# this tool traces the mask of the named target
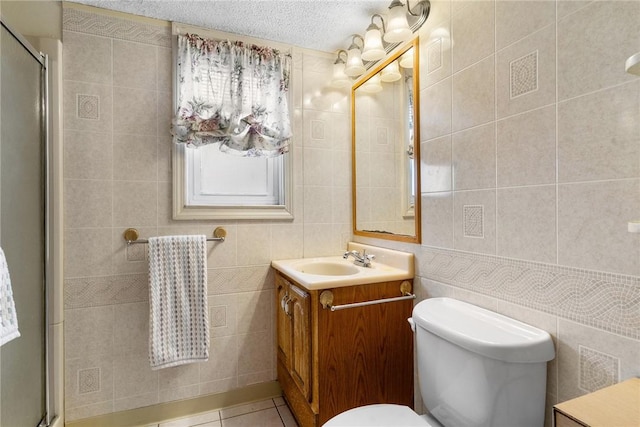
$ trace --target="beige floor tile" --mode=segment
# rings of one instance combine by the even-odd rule
[[[274,407],[272,408],[222,420],[222,427],[253,427],[257,426],[266,427],[283,427],[284,425],[282,419],[281,419],[277,409]]]
[[[285,427],[298,427],[298,425],[288,406],[284,405],[282,406],[278,406],[277,409]]]
[[[251,403],[222,409],[221,412],[221,419],[226,419],[256,412],[275,407],[275,405],[272,399],[261,401]]]
[[[164,423],[160,423],[159,427],[184,427],[201,426],[202,424],[214,426],[216,425],[219,426],[220,418],[220,411],[212,411],[204,413],[183,418],[178,419]],[[214,423],[218,422],[218,424]]]

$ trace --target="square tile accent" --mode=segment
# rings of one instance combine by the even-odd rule
[[[126,257],[127,261],[134,262],[138,262],[145,261],[147,256],[147,245],[141,244],[133,244],[131,245],[127,245],[126,252]]]
[[[388,145],[388,129],[385,127],[378,127],[376,130],[376,141],[378,145]]]
[[[77,117],[83,119],[97,120],[100,118],[99,111],[99,97],[94,95],[77,94]]]
[[[311,120],[311,135],[312,139],[324,139],[325,137],[325,124],[323,121],[319,120]]]
[[[427,75],[441,68],[443,63],[443,59],[442,38],[439,38],[427,46]]]
[[[484,206],[480,205],[465,205],[463,208],[463,219],[464,237],[484,238],[484,231],[483,227],[484,223]]]
[[[584,346],[579,346],[579,388],[584,391],[590,393],[605,387],[613,385],[619,382],[619,373],[620,361],[618,358],[605,354]]]
[[[515,60],[511,61],[510,66],[510,93],[511,99],[538,90],[538,50]]]
[[[83,369],[78,371],[78,390],[79,394],[85,394],[90,393],[99,392],[101,387],[100,380],[101,372],[100,368],[94,367],[96,368]]]
[[[211,309],[211,327],[223,327],[227,325],[226,317],[227,310],[227,306],[216,306]]]

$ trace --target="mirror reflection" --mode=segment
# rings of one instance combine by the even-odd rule
[[[418,74],[417,57],[417,39],[375,68],[355,85],[352,91],[353,144],[354,234],[385,239],[413,242],[419,242],[420,213],[419,166],[419,128],[417,78]]]

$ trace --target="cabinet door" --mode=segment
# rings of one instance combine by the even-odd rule
[[[278,358],[289,371],[290,369],[291,339],[292,333],[291,329],[290,306],[290,292],[288,282],[279,275],[276,275],[276,300],[277,322],[277,334]]]
[[[292,324],[292,346],[290,372],[294,380],[305,397],[310,400],[311,394],[311,355],[312,353],[310,321],[310,299],[309,294],[294,285],[290,284],[290,293]]]

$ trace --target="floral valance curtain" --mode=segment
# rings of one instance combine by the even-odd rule
[[[291,56],[270,48],[234,42],[205,39],[193,34],[178,35],[177,88],[178,108],[172,126],[173,142],[196,146],[218,143],[221,151],[236,155],[250,157],[273,157],[286,153],[291,136],[291,129],[288,104],[288,95],[291,64]]]

